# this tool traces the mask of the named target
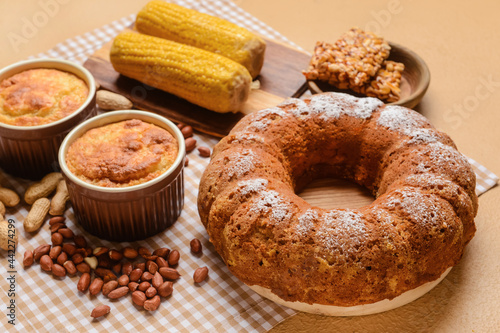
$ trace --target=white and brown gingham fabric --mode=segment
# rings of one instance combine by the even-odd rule
[[[157,332],[264,332],[296,312],[278,305],[257,295],[230,273],[209,242],[207,234],[199,219],[196,205],[198,184],[202,173],[209,160],[200,157],[195,153],[191,153],[189,165],[185,170],[185,204],[183,212],[177,222],[163,233],[140,242],[128,243],[110,243],[88,234],[76,225],[71,207],[66,212],[68,227],[87,238],[92,247],[103,246],[114,248],[145,246],[151,249],[166,247],[179,250],[182,255],[178,269],[182,276],[175,284],[172,296],[164,300],[157,311],[150,313],[136,307],[128,296],[114,302],[101,295],[92,296],[78,292],[76,286],[79,277],[55,278],[41,270],[38,264],[25,270],[22,266],[22,257],[25,250],[31,250],[44,243],[50,243],[50,232],[46,223],[36,234],[25,233],[22,224],[30,206],[22,205],[7,210],[7,218],[14,220],[19,239],[14,267],[7,267],[7,255],[3,251],[0,269],[1,305],[0,327],[10,331],[31,332]],[[85,34],[69,39],[34,57],[47,57],[62,58],[81,63],[91,54],[133,22],[136,16],[132,15]],[[221,17],[265,36],[293,45],[290,41],[228,0],[210,1],[178,0],[178,4]],[[469,158],[477,174],[477,193],[481,194],[497,184],[498,177],[476,162]],[[0,171],[0,184],[23,194],[29,183],[23,180],[10,177]],[[196,286],[192,280],[193,271],[199,266],[209,266],[209,280]],[[111,313],[97,321],[89,317],[92,309],[101,303],[111,306]],[[194,238],[201,239],[204,249],[202,257],[193,256],[189,249],[189,241]],[[15,326],[8,324],[7,309],[10,299],[15,299],[16,313]],[[213,147],[218,139],[202,134],[195,134],[198,144]],[[11,285],[5,278],[14,274],[16,281]],[[7,296],[12,286],[16,292],[14,297]]]

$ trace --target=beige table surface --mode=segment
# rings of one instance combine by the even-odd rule
[[[374,31],[388,39],[416,51],[426,61],[431,73],[431,86],[417,110],[429,118],[435,126],[451,135],[461,151],[500,176],[500,111],[498,105],[500,98],[500,24],[498,20],[500,1],[441,1],[365,0],[351,1],[327,0],[235,0],[236,4],[275,29],[306,50],[311,52],[317,40],[334,41],[341,33],[354,26]],[[478,229],[476,236],[468,247],[462,261],[450,274],[452,283],[435,288],[432,299],[441,302],[429,302],[430,297],[419,299],[418,311],[407,311],[403,308],[383,314],[356,318],[328,318],[300,313],[275,327],[272,332],[297,332],[302,331],[335,332],[420,332],[500,332],[500,214],[500,187],[496,187],[480,197],[480,207],[476,222]],[[105,1],[35,0],[12,1],[0,0],[0,67],[46,50],[65,39],[88,31],[139,10],[148,0],[109,0]]]

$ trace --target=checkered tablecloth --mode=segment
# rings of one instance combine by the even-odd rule
[[[22,205],[7,210],[7,218],[14,220],[19,238],[15,264],[12,269],[5,264],[0,265],[2,314],[0,318],[0,326],[12,331],[33,332],[101,332],[105,331],[176,332],[262,332],[268,330],[284,319],[294,314],[293,310],[280,306],[256,294],[231,274],[209,242],[207,234],[198,217],[196,202],[199,179],[209,160],[199,157],[197,153],[191,153],[189,166],[185,170],[185,205],[182,214],[176,223],[163,233],[140,242],[118,244],[101,240],[87,233],[74,223],[75,219],[71,207],[66,211],[67,223],[71,229],[85,236],[94,248],[100,245],[118,249],[129,245],[134,247],[143,246],[151,248],[166,247],[180,250],[181,256],[179,271],[183,276],[174,284],[174,294],[162,302],[158,311],[150,313],[134,306],[129,296],[116,301],[111,301],[102,295],[92,296],[78,292],[76,286],[79,277],[54,278],[41,270],[38,264],[24,271],[22,265],[22,256],[25,250],[31,250],[43,243],[50,243],[50,232],[46,223],[36,234],[25,233],[22,224],[30,206]],[[46,52],[33,56],[61,58],[82,63],[95,51],[134,21],[135,16],[131,15],[90,32],[64,41]],[[296,46],[284,37],[228,0],[213,1],[175,0],[178,4],[221,17],[265,36]],[[498,177],[476,162],[469,158],[477,174],[477,193],[481,194],[497,184]],[[0,184],[23,194],[29,183],[23,180],[10,177],[0,171]],[[210,270],[209,280],[197,286],[192,281],[193,271],[199,266],[208,266]],[[111,308],[111,313],[100,320],[92,320],[90,314],[93,308],[100,304],[108,304]],[[198,258],[189,252],[189,241],[194,238],[200,239],[204,247],[203,255]],[[7,309],[10,299],[15,299],[16,326],[8,324]],[[213,147],[218,140],[207,135],[195,134],[199,145]],[[11,284],[5,279],[11,275],[15,275],[15,282]],[[15,297],[7,296],[12,286],[15,291]],[[4,251],[1,260],[7,259]]]

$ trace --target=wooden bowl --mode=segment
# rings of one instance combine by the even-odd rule
[[[388,60],[404,63],[405,67],[402,76],[400,87],[401,89],[399,101],[386,104],[404,106],[410,108],[414,108],[422,99],[430,83],[430,73],[428,68],[424,61],[414,52],[407,48],[394,43],[389,43],[391,47],[391,51]],[[345,92],[360,97],[364,97],[364,95],[353,92],[350,90],[345,90],[339,89],[325,82],[316,81],[308,81],[309,90],[314,94],[330,91],[339,92]]]

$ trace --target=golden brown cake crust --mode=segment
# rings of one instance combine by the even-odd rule
[[[84,181],[94,185],[105,187],[124,187],[141,184],[159,176],[169,169],[176,159],[178,152],[178,142],[168,131],[155,125],[140,120],[134,119],[110,124],[90,130],[72,143],[68,150],[66,158],[66,164],[72,173]]]
[[[73,74],[55,69],[45,69],[44,68],[27,70],[17,74],[0,82],[0,122],[10,125],[21,126],[33,126],[47,124],[63,118],[75,112],[84,102],[87,98],[89,93],[88,87],[84,81]]]
[[[304,100],[290,99],[275,107],[255,112],[243,118],[215,148],[211,160],[200,181],[198,204],[199,214],[216,249],[232,272],[246,284],[263,286],[284,300],[340,306],[350,306],[373,303],[385,299],[392,299],[427,282],[437,280],[444,271],[458,262],[475,231],[474,218],[477,212],[477,197],[475,193],[475,175],[466,158],[458,152],[449,136],[436,130],[425,117],[412,110],[396,106],[386,106],[375,98],[356,98],[345,94],[325,93]],[[336,177],[349,179],[371,190],[376,198],[372,204],[358,209],[324,209],[313,207],[295,194],[313,178]]]

